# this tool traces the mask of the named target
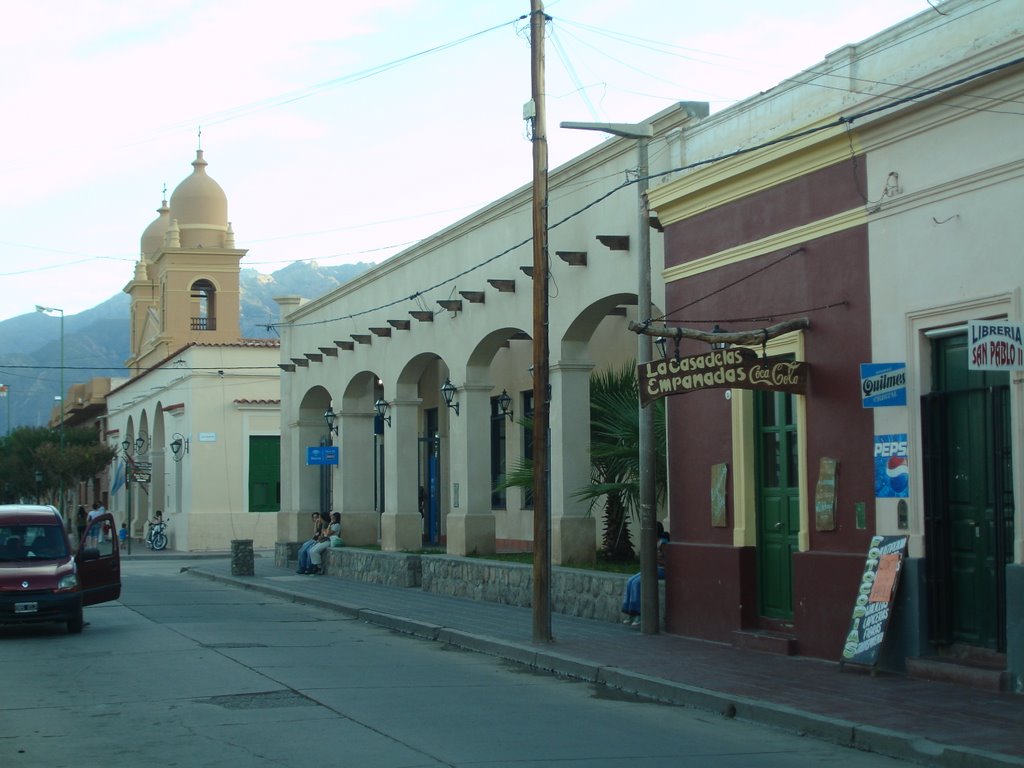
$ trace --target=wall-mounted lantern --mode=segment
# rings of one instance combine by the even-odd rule
[[[457,390],[447,377],[441,388],[441,393],[445,403],[449,409],[453,409],[458,416],[460,409],[460,404],[453,401],[455,395]]]

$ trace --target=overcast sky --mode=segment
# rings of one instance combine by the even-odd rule
[[[167,197],[189,173],[200,140],[211,176],[225,189],[238,247],[250,250],[242,264],[268,274],[298,259],[328,264],[382,260],[531,180],[531,150],[521,110],[530,94],[529,0],[288,0],[162,0],[158,4],[133,0],[0,0],[0,142],[6,157],[0,168],[0,320],[32,311],[35,304],[60,307],[70,316],[113,296],[131,279],[143,230],[156,216],[166,183]],[[673,0],[555,0],[547,3],[546,69],[550,167],[554,168],[602,140],[601,134],[558,129],[561,120],[639,122],[679,100],[709,101],[713,113],[813,66],[843,44],[858,42],[917,12],[933,12],[926,0],[722,0],[714,3]]]

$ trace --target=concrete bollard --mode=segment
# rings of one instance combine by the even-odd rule
[[[231,540],[231,575],[236,576],[254,576],[254,559],[253,540]]]

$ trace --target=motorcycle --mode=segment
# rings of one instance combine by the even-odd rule
[[[167,521],[161,521],[150,526],[149,532],[145,541],[147,548],[159,551],[166,548],[168,541],[165,531],[167,525]]]

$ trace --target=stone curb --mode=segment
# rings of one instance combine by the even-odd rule
[[[714,713],[780,729],[847,747],[911,762],[945,768],[1005,768],[1009,766],[1024,766],[1024,759],[955,745],[948,745],[886,729],[823,716],[785,706],[727,694],[582,660],[547,650],[346,604],[340,601],[299,594],[288,589],[249,581],[243,578],[189,568],[187,574],[271,595],[289,601],[335,611],[369,623],[414,636],[497,657],[542,671],[620,690],[645,698]]]

